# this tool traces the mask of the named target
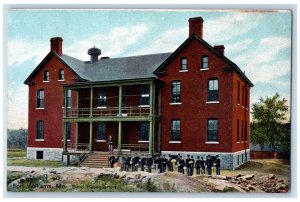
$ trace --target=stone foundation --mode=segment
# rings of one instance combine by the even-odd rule
[[[37,154],[38,152],[42,152],[43,154],[43,158],[39,159],[41,160],[58,161],[62,161],[62,153],[63,149],[61,148],[43,148],[31,147],[27,147],[27,159],[36,160],[37,158]]]
[[[166,156],[170,154],[173,155],[177,155],[179,154],[185,158],[189,155],[193,156],[193,157],[196,161],[197,157],[198,156],[203,157],[205,160],[208,155],[213,156],[219,155],[219,157],[221,161],[221,169],[235,170],[238,167],[246,163],[245,152],[246,151],[242,150],[237,152],[232,153],[212,152],[192,152],[183,151],[185,152],[179,151],[161,151],[162,155],[166,155]],[[251,150],[247,149],[247,161],[251,160],[250,159],[250,151]]]

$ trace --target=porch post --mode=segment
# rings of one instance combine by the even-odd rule
[[[159,119],[158,126],[158,141],[157,139],[158,143],[157,146],[158,144],[158,151],[160,154],[161,150],[161,119]]]
[[[64,86],[63,89],[63,117],[67,117],[67,90]]]
[[[121,153],[121,146],[122,142],[121,138],[122,130],[122,122],[120,121],[118,121],[118,152]]]
[[[122,112],[122,86],[119,86],[119,95],[118,99],[119,109],[118,113],[119,111],[119,115],[121,118]]]
[[[153,142],[153,126],[152,121],[149,121],[149,154],[153,155],[153,146],[152,148]]]
[[[67,123],[63,122],[63,152],[67,152],[67,145],[66,130],[66,124]]]
[[[157,102],[158,111],[157,115],[159,116],[158,127],[158,143],[157,145],[159,154],[161,151],[161,88],[159,85],[158,90],[158,104]]]
[[[90,117],[93,117],[93,87],[91,87],[90,92]]]
[[[91,147],[91,152],[92,150],[92,131],[93,127],[91,126],[93,126],[93,122],[90,122],[89,135],[89,143]]]

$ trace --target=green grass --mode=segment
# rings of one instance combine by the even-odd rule
[[[34,167],[59,167],[63,166],[62,162],[58,161],[54,161],[38,160],[19,159],[18,159],[8,159],[7,161],[7,165],[10,166],[17,166]]]
[[[23,157],[27,156],[26,155],[26,152],[24,151],[8,151],[7,154],[7,158]]]

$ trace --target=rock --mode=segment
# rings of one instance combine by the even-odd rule
[[[248,174],[250,175],[246,175],[242,177],[239,178],[243,181],[249,180],[254,178],[254,174]]]
[[[27,180],[26,179],[25,177],[21,177],[19,180],[19,183],[23,183]]]
[[[54,174],[58,173],[54,170],[51,170],[50,173]]]
[[[235,176],[236,179],[242,177],[244,175],[241,174],[239,174]]]
[[[216,175],[211,177],[211,178],[215,179],[224,180],[228,180],[227,176]]]
[[[280,183],[276,185],[275,189],[277,190],[281,190],[287,188],[287,185],[282,183]]]
[[[269,174],[268,177],[270,179],[275,179],[275,175],[273,174]]]
[[[34,173],[36,171],[33,170],[29,173]]]

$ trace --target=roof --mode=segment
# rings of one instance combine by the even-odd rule
[[[105,59],[102,59],[94,63],[82,61],[80,60],[64,54],[60,56],[51,50],[43,60],[34,70],[25,81],[24,84],[29,84],[32,79],[44,65],[52,56],[56,57],[69,67],[70,69],[79,79],[93,82],[98,81],[128,80],[135,79],[153,78],[157,77],[153,73],[162,62],[172,54],[170,53],[165,53],[145,55],[125,57]]]
[[[155,71],[154,73],[158,75],[163,69],[172,59],[178,55],[181,50],[185,47],[194,39],[198,40],[213,52],[219,57],[229,64],[231,66],[223,68],[226,71],[235,71],[252,87],[254,86],[250,80],[247,77],[236,64],[229,59],[224,55],[215,50],[213,47],[200,37],[197,34],[193,33],[166,59]]]

